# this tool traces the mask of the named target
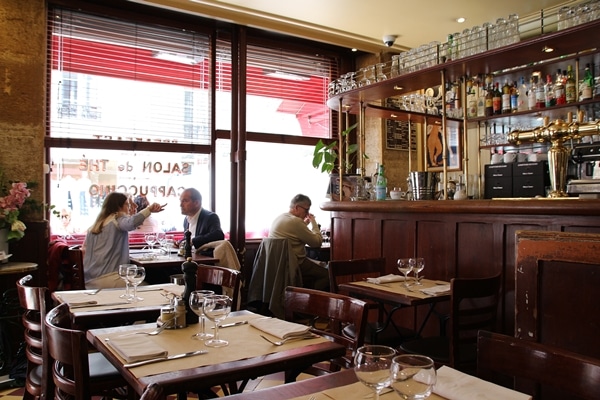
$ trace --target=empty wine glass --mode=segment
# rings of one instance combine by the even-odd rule
[[[156,242],[156,235],[152,233],[148,233],[150,234],[146,234],[144,238],[145,238],[146,243],[148,244],[151,251],[153,250],[153,246]]]
[[[168,258],[171,258],[172,249],[175,247],[175,242],[174,235],[170,234],[166,234],[165,237],[165,246],[167,253]]]
[[[393,362],[391,368],[391,387],[402,399],[409,400],[416,400],[425,399],[429,397],[436,382],[436,370],[432,358],[420,355],[404,354],[393,357]]]
[[[192,336],[193,339],[202,340],[208,339],[213,337],[213,335],[205,332],[205,317],[203,309],[204,303],[206,296],[214,294],[214,292],[210,290],[197,290],[190,293],[189,304],[190,308],[195,314],[199,316],[199,320],[201,327],[200,332],[193,335]]]
[[[374,391],[374,399],[379,400],[379,395],[384,388],[390,385],[391,381],[390,369],[393,359],[396,354],[395,350],[391,347],[378,345],[366,345],[359,348],[356,353],[354,360],[354,370],[359,381]]]
[[[425,268],[424,259],[420,257],[415,257],[417,258],[411,258],[409,262],[415,275],[415,285],[421,285],[421,283],[418,274]]]
[[[412,270],[412,266],[409,262],[410,258],[402,258],[397,260],[398,270],[403,274],[405,279],[404,282],[404,286],[407,287],[409,286],[408,281],[408,275]]]
[[[205,345],[209,347],[221,347],[226,346],[230,343],[225,340],[219,339],[219,323],[227,317],[231,311],[231,299],[225,295],[213,295],[205,296],[204,301],[203,310],[207,318],[214,322],[215,326],[214,338],[205,341]]]
[[[135,303],[144,299],[137,296],[137,286],[145,279],[146,273],[144,267],[140,266],[133,265],[128,267],[126,276],[129,283],[133,286],[134,290],[133,295],[129,300]]]
[[[156,243],[158,243],[162,253],[163,250],[164,251],[166,251],[165,246],[165,233],[163,232],[157,232],[155,235],[156,239]]]
[[[129,289],[130,287],[129,282],[127,278],[127,270],[129,267],[133,267],[136,265],[134,264],[120,264],[118,270],[119,277],[125,282],[125,293],[119,296],[120,298],[129,299],[131,298],[130,290]]]

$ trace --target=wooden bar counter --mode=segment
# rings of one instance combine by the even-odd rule
[[[448,201],[405,201],[397,200],[375,201],[337,201],[325,202],[320,205],[321,209],[331,212],[331,260],[373,257],[386,257],[386,273],[398,273],[396,266],[397,259],[417,255],[425,258],[426,266],[422,274],[428,278],[448,281],[454,277],[481,277],[503,272],[503,298],[499,315],[499,331],[510,335],[514,335],[514,307],[516,238],[515,232],[521,230],[575,232],[580,233],[600,233],[600,200],[581,200],[574,198],[559,199],[516,199]]]

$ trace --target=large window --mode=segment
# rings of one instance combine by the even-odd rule
[[[196,187],[203,193],[205,207],[213,209],[220,215],[224,231],[229,231],[231,210],[230,189],[230,140],[216,140],[215,129],[229,131],[232,118],[231,42],[219,37],[213,50],[210,44],[213,31],[196,31],[170,24],[156,25],[104,17],[54,8],[49,15],[50,105],[49,153],[51,158],[50,203],[70,219],[52,216],[51,229],[53,234],[83,234],[93,221],[106,194],[113,190],[146,195],[149,200],[167,204],[167,210],[159,215],[161,230],[182,230],[182,221],[178,199],[183,187]],[[329,78],[337,75],[335,57],[289,50],[270,45],[250,44],[247,49],[246,102],[246,131],[273,135],[273,141],[248,142],[246,189],[246,229],[250,237],[265,234],[274,216],[286,210],[290,199],[297,193],[305,193],[313,198],[313,210],[324,227],[329,224],[328,216],[318,211],[318,204],[324,199],[328,178],[311,167],[312,143],[304,141],[303,145],[282,143],[281,135],[314,138],[329,137],[329,111],[325,105]],[[211,204],[212,192],[217,202]],[[217,185],[210,186],[213,177]]]

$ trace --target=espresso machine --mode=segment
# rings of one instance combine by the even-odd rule
[[[571,156],[571,161],[569,167],[569,176],[574,178],[567,183],[567,193],[572,196],[586,197],[591,198],[600,198],[600,142],[592,142],[590,143],[581,143],[574,146]]]

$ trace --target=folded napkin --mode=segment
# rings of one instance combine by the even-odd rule
[[[453,369],[444,365],[437,372],[437,381],[433,389],[434,393],[449,400],[469,400],[473,399],[484,400],[502,399],[505,400],[530,400],[531,396],[524,394],[515,391],[472,376]]]
[[[289,337],[306,335],[309,331],[310,327],[305,325],[295,323],[282,320],[275,318],[258,318],[249,321],[250,325],[264,332],[281,339],[284,339]]]
[[[164,357],[168,356],[168,351],[144,337],[140,335],[132,335],[130,336],[111,339],[107,343],[116,350],[121,357],[125,359],[127,363],[135,362],[150,359]]]
[[[387,283],[403,281],[405,280],[404,276],[397,275],[393,274],[390,274],[375,278],[366,278],[367,282],[376,284],[380,284]]]
[[[445,284],[443,285],[438,285],[428,288],[421,289],[421,292],[425,294],[434,296],[435,295],[450,292],[451,290],[450,284]]]

